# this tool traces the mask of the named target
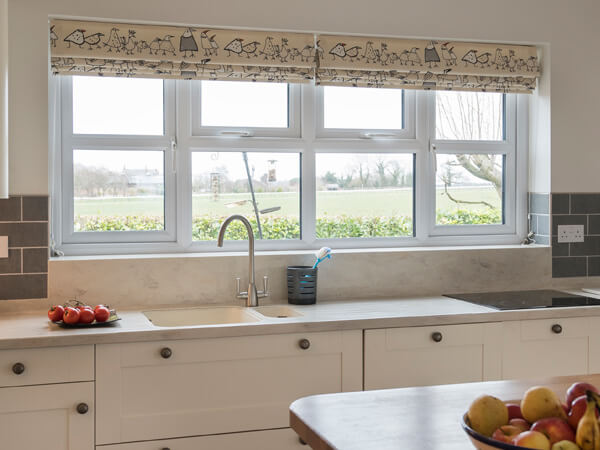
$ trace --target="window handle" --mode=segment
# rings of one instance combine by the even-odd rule
[[[170,145],[172,164],[172,173],[176,173],[177,169],[177,165],[176,167],[177,161],[176,151],[177,149],[177,141],[176,137],[172,137],[171,140]]]
[[[368,132],[364,132],[360,134],[360,137],[364,139],[387,138],[393,138],[398,137],[398,135],[393,133],[388,133]]]
[[[227,130],[223,131],[220,131],[219,134],[223,136],[232,136],[247,137],[251,137],[254,135],[253,132],[240,130],[241,131],[231,130]]]

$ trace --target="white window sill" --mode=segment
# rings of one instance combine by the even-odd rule
[[[399,247],[391,248],[363,248],[333,249],[332,254],[354,254],[359,255],[383,253],[393,253],[406,254],[422,252],[448,252],[471,251],[515,250],[524,251],[538,249],[551,249],[549,245],[532,244],[528,245],[514,244],[507,245],[478,245],[456,246]],[[189,259],[206,258],[247,256],[248,251],[229,251],[231,252],[164,253],[130,254],[93,255],[54,256],[50,258],[50,262],[69,261],[130,260],[165,259]],[[315,250],[273,250],[269,251],[256,251],[255,256],[293,256],[314,255]]]

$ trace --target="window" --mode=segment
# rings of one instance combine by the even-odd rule
[[[492,93],[419,91],[227,81],[186,81],[65,76],[58,83],[61,115],[54,117],[61,133],[55,156],[53,240],[66,254],[178,251],[217,251],[216,239],[221,222],[231,214],[243,214],[251,220],[258,249],[303,249],[327,245],[335,247],[441,245],[518,242],[525,229],[526,97]],[[234,223],[227,231],[225,251],[245,249],[246,230]]]

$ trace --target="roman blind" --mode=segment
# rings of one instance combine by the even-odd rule
[[[533,92],[540,74],[537,48],[533,46],[449,41],[424,40],[282,32],[219,29],[176,26],[148,25],[53,19],[50,23],[51,72],[61,75],[94,75],[213,80],[265,81],[293,83],[313,82],[322,85],[416,89],[462,90],[516,93]]]
[[[194,79],[294,82],[305,82],[313,79],[315,62],[314,34],[212,29],[174,26],[141,25],[117,23],[61,20],[55,19],[50,22],[51,69],[55,74]]]
[[[317,40],[319,63],[316,73],[316,83],[324,85],[346,85],[372,87],[483,91],[520,93],[534,91],[540,71],[536,47],[530,46],[446,41],[395,39],[325,35],[319,35]]]

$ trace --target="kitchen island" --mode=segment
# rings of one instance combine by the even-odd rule
[[[299,399],[290,405],[290,424],[302,440],[314,449],[323,450],[336,449],[345,450],[466,450],[473,448],[468,437],[461,427],[460,421],[473,399],[482,394],[494,395],[505,401],[521,398],[525,390],[533,386],[542,385],[550,387],[563,399],[566,391],[571,384],[582,381],[600,385],[600,375],[583,375],[532,380],[500,381],[369,391],[318,395]]]

